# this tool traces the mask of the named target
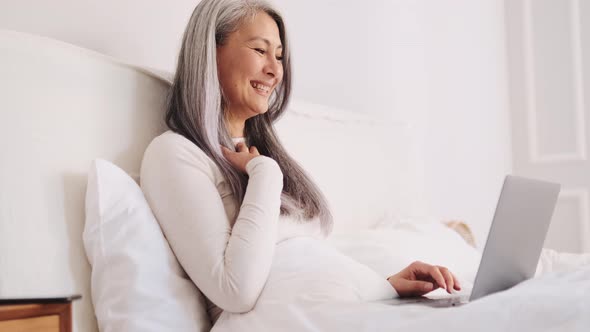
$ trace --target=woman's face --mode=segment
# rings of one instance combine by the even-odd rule
[[[245,20],[236,31],[230,34],[226,40],[224,45],[217,47],[217,60],[219,80],[229,108],[229,116],[234,119],[245,120],[256,115],[264,113],[268,110],[269,98],[272,92],[281,81],[283,76],[282,57],[282,47],[278,27],[275,21],[265,12],[259,12],[253,20]]]

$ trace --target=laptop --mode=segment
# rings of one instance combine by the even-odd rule
[[[467,295],[463,294],[427,295],[419,297],[390,299],[382,302],[393,305],[408,304],[422,304],[434,307],[446,307],[462,305],[488,295],[508,289],[534,276],[538,262],[560,190],[560,185],[553,183],[516,176],[508,175],[504,181],[491,226],[471,293]]]

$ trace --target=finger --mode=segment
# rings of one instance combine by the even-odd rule
[[[443,276],[445,280],[446,286],[446,291],[449,293],[451,293],[451,289],[455,288],[454,287],[454,279],[450,271],[445,267],[441,266],[437,266],[439,270]]]
[[[446,284],[442,275],[437,266],[430,265],[419,261],[417,261],[412,264],[412,268],[415,276],[419,279],[423,281],[429,281],[431,278],[440,287],[446,289]]]
[[[248,149],[244,142],[239,142],[236,146],[237,151],[240,152],[248,152]]]
[[[455,274],[451,273],[451,276],[452,274],[454,280],[455,290],[461,290],[461,288],[459,280],[456,276]]]
[[[249,148],[251,154],[253,154],[260,155],[260,154],[255,146],[251,146],[250,149]]]
[[[433,283],[425,281],[413,280],[408,280],[404,279],[400,281],[398,293],[401,296],[420,296],[430,292],[437,288]]]
[[[223,154],[227,154],[225,153],[230,152],[230,150],[226,147],[222,145],[221,144],[221,149]]]
[[[434,266],[431,266],[429,270],[431,277],[437,282],[438,286],[444,289],[447,289],[447,286],[444,278],[441,272],[438,267]]]

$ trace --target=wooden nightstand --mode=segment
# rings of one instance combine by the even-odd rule
[[[72,332],[72,301],[81,298],[80,294],[75,296],[52,298],[0,299],[0,332]]]

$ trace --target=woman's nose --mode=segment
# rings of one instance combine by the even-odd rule
[[[264,68],[265,74],[266,74],[272,77],[277,77],[275,76],[279,75],[279,71],[281,70],[279,60],[278,60],[273,56],[269,56],[271,57],[268,57]]]

